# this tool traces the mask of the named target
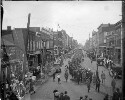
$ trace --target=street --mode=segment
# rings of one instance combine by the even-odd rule
[[[1,79],[0,84],[1,88],[0,89],[0,100],[17,100],[15,99],[24,100],[53,100],[57,97],[60,100],[67,100],[69,94],[71,100],[81,100],[82,96],[86,100],[86,95],[88,96],[87,100],[107,100],[120,100],[124,97],[122,97],[124,85],[122,80],[124,77],[124,51],[125,15],[124,11],[125,7],[125,1],[107,2],[104,1],[100,2],[76,2],[69,3],[67,2],[26,2],[16,2],[12,3],[5,0],[1,4],[2,18],[1,22],[2,22],[1,40],[0,73],[1,73],[0,78]],[[61,78],[61,84],[59,81]],[[55,81],[53,80],[55,77]],[[62,95],[64,92],[64,96]]]
[[[80,96],[81,96],[85,97],[83,96],[88,95],[89,99],[90,97],[94,99],[92,100],[103,100],[105,93],[109,91],[103,90],[102,91],[102,87],[100,91],[102,92],[99,93],[95,91],[95,87],[92,86],[89,94],[87,91],[87,87],[86,85],[82,83],[79,86],[77,83],[70,81],[71,77],[70,75],[67,84],[64,77],[64,68],[65,68],[64,66],[68,64],[68,60],[69,60],[68,58],[65,62],[64,60],[64,65],[62,67],[61,80],[61,84],[58,84],[57,79],[57,77],[55,82],[54,83],[52,78],[51,78],[44,84],[40,86],[41,87],[37,89],[35,94],[31,95],[31,100],[53,100],[54,96],[53,98],[53,90],[55,89],[59,90],[59,92],[69,91],[68,92],[69,97],[70,95],[71,100],[78,100]],[[88,58],[85,58],[85,62],[81,64],[86,67],[88,67],[86,66],[91,67],[90,64],[90,62]],[[108,84],[109,83],[107,79],[106,84]],[[93,69],[95,69],[94,67],[93,65]],[[92,64],[95,65],[95,63]],[[101,71],[101,68],[100,69]]]

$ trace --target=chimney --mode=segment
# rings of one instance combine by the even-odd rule
[[[11,30],[11,26],[7,26],[7,30]]]

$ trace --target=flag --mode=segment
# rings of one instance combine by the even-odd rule
[[[60,27],[60,25],[58,24],[59,29]]]

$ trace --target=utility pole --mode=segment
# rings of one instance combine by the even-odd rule
[[[27,38],[27,42],[26,46],[27,44],[26,50],[26,54],[28,65],[29,68],[29,55],[27,58],[28,50],[30,53],[30,36],[29,32],[30,20],[31,14],[29,12],[28,17],[27,30],[27,35],[28,33]],[[26,69],[26,68],[25,67],[25,69]]]
[[[53,58],[52,56],[53,60],[53,68],[54,66],[54,32],[52,30],[53,34]]]
[[[124,71],[125,67],[124,69],[125,63],[125,58],[124,54],[125,54],[124,50],[125,46],[125,1],[122,1],[122,24],[121,37],[121,63],[123,70],[122,75],[123,73],[122,77],[123,75],[123,79],[122,84],[123,82],[122,92],[123,94],[125,92],[124,87],[125,89],[124,80],[125,82],[124,78],[124,74],[125,76]],[[124,98],[123,95],[122,93],[122,97]]]

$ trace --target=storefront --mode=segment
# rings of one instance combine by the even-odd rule
[[[120,64],[121,60],[121,48],[119,47],[115,47],[115,55],[114,59],[115,57],[115,62],[119,64]]]

